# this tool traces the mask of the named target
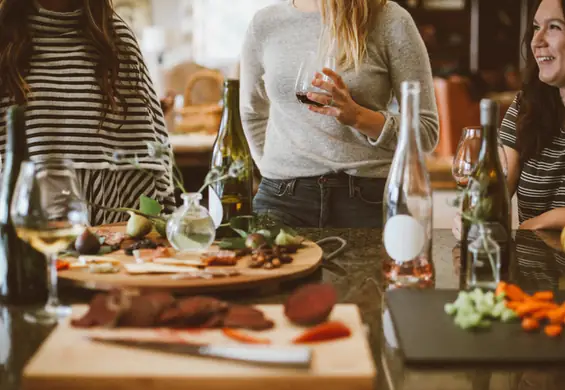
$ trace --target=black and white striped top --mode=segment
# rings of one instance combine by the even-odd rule
[[[115,16],[115,29],[124,44],[130,48],[131,54],[121,53],[121,57],[118,89],[127,102],[129,108],[125,117],[122,112],[104,114],[103,97],[95,75],[97,53],[93,45],[84,37],[80,24],[82,10],[66,13],[53,12],[36,5],[36,10],[29,18],[28,23],[32,36],[33,52],[27,79],[29,90],[26,114],[26,131],[31,160],[37,160],[47,156],[72,160],[84,195],[87,201],[107,207],[137,207],[139,195],[144,194],[169,205],[173,202],[171,176],[171,163],[168,156],[157,158],[151,156],[147,147],[148,142],[164,145],[171,150],[161,108],[133,33],[119,17]],[[127,215],[91,208],[91,225],[114,222],[124,219]],[[11,97],[0,95],[0,153],[4,156],[6,138],[5,125],[5,109],[14,102]],[[129,161],[136,156],[142,170],[134,168]],[[116,151],[126,157],[117,161],[114,157]]]
[[[526,220],[540,215],[555,208],[565,207],[565,130],[561,129],[560,133],[552,140],[551,144],[543,149],[539,157],[529,159],[523,163],[517,187],[518,211],[520,223]],[[500,137],[503,144],[517,150],[516,124],[518,113],[517,96],[507,112],[501,124]]]

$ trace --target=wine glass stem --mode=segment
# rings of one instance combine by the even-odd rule
[[[57,258],[57,254],[51,254],[47,256],[47,264],[48,286],[48,299],[46,307],[50,309],[56,310],[59,305],[58,293],[57,286],[58,277],[57,276],[57,269],[56,264]]]

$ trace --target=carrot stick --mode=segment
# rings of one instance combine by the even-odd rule
[[[550,311],[544,310],[539,310],[531,314],[531,318],[539,321],[544,319],[547,318]]]
[[[523,329],[527,331],[531,331],[535,330],[539,328],[539,323],[538,321],[527,317],[523,319],[522,324],[521,324]]]
[[[562,304],[559,308],[549,311],[547,317],[552,324],[559,324],[563,322],[565,318],[565,304]]]
[[[520,305],[515,311],[518,316],[523,317],[533,313],[540,310],[552,310],[558,307],[556,304],[548,302],[529,300],[527,300]]]
[[[496,296],[506,293],[506,289],[508,285],[506,282],[502,281],[500,281],[497,286],[495,290],[495,294]]]
[[[506,307],[510,309],[515,311],[516,309],[522,305],[522,302],[518,301],[507,301],[505,304]]]
[[[505,289],[506,296],[507,296],[509,300],[514,301],[523,301],[529,297],[529,295],[525,293],[524,293],[522,289],[516,285],[512,284],[508,284]]]
[[[555,337],[561,334],[562,328],[562,326],[561,325],[557,325],[551,324],[546,326],[545,325],[544,332],[545,334],[550,337]]]
[[[552,291],[540,291],[533,294],[532,299],[536,300],[545,301],[553,301],[554,297],[554,295]]]

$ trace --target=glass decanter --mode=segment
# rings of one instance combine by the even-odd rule
[[[186,193],[181,195],[184,204],[174,212],[168,220],[166,230],[167,238],[172,246],[178,251],[183,252],[199,252],[208,249],[214,241],[216,234],[215,226],[212,218],[205,207],[200,205],[200,201],[203,196],[199,193]]]
[[[469,264],[467,278],[467,288],[476,288],[495,289],[500,280],[501,256],[500,245],[492,238],[491,229],[486,227],[482,224],[478,224],[479,230],[478,236],[468,247]]]

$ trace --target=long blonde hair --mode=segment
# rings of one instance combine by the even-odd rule
[[[367,38],[373,28],[377,15],[388,1],[386,0],[319,0],[322,19],[322,31],[321,48],[327,52],[333,51],[337,61],[338,66],[343,69],[354,68],[357,72],[367,52]]]

